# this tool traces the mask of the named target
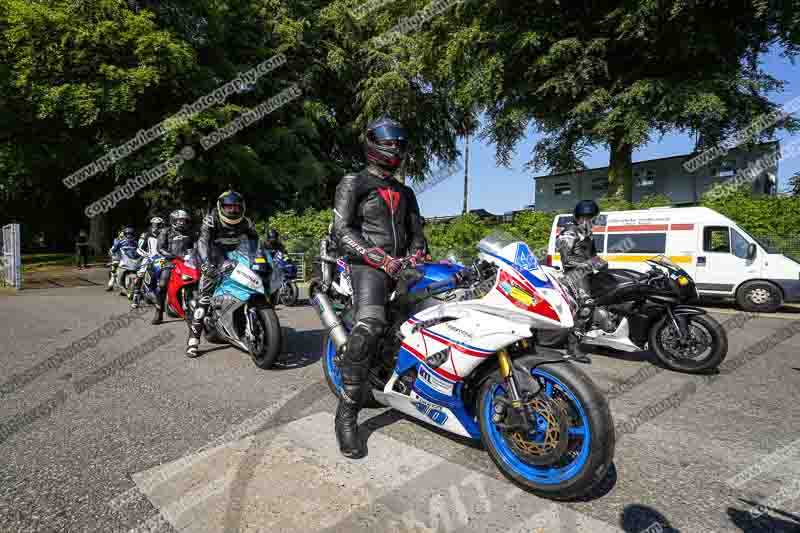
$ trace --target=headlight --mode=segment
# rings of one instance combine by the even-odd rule
[[[191,281],[193,279],[192,276],[187,275],[183,274],[181,276],[184,281]]]
[[[679,276],[677,280],[679,286],[683,287],[689,284],[689,279],[685,276]]]

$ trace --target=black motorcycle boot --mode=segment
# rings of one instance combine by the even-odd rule
[[[207,304],[199,303],[192,317],[189,334],[187,341],[186,355],[191,358],[197,357],[199,354],[199,348],[200,340],[204,327],[204,318],[208,311],[209,305]]]
[[[160,325],[163,321],[163,306],[160,302],[155,305],[154,311],[154,315],[151,321],[151,325]]]
[[[341,368],[343,387],[335,418],[335,432],[341,453],[346,457],[353,459],[363,458],[366,453],[359,434],[358,425],[358,415],[362,405],[364,388],[367,368],[365,366],[349,365]]]
[[[155,306],[154,316],[151,322],[152,325],[157,325],[163,323],[163,318],[166,295],[163,290],[158,293],[158,299]]]
[[[568,345],[566,353],[571,359],[582,363],[589,364],[591,363],[591,359],[589,355],[580,348],[580,338],[576,332],[571,331],[568,336]]]
[[[137,276],[134,282],[133,293],[131,308],[134,309],[138,308],[141,302],[142,295],[142,291],[143,279]]]

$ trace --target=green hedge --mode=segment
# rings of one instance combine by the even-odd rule
[[[481,238],[495,231],[505,231],[524,241],[540,256],[544,255],[555,213],[540,211],[524,211],[515,215],[514,222],[488,225],[473,214],[458,217],[446,223],[428,224],[425,231],[433,258],[446,258],[452,255],[463,260],[468,260],[476,256],[476,244]],[[800,236],[800,196],[780,196],[753,197],[749,191],[732,189],[722,190],[713,189],[703,197],[702,205],[713,209],[737,222],[746,231],[759,236],[789,237]],[[264,232],[267,227],[275,227],[281,234],[290,252],[305,252],[314,257],[318,254],[318,245],[332,219],[332,210],[308,210],[300,214],[290,211],[279,213],[267,221],[258,224],[260,233]],[[635,204],[615,197],[601,199],[599,203],[603,211],[631,210],[670,205],[669,198],[662,196],[650,196]]]

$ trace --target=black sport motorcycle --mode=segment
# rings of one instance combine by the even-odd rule
[[[682,268],[662,255],[646,261],[652,268],[644,273],[628,269],[604,269],[590,275],[591,296],[595,303],[590,327],[581,340],[583,344],[602,346],[628,352],[651,349],[668,369],[690,373],[703,373],[717,368],[726,358],[728,347],[727,334],[720,324],[704,310],[687,304],[697,300],[698,294],[694,281]],[[568,331],[539,331],[539,344],[549,347],[561,347],[566,344]],[[575,293],[566,279],[562,284],[569,294],[574,314],[578,312]],[[559,271],[556,276],[567,277]]]

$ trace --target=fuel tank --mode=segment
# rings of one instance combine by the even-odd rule
[[[590,281],[591,293],[598,305],[606,305],[628,301],[640,295],[643,287],[639,282],[644,275],[638,271],[627,269],[609,269],[592,275]]]

